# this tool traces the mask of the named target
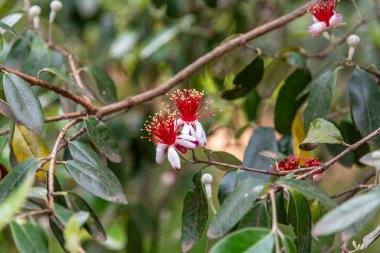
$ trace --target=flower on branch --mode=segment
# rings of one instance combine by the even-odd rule
[[[177,114],[167,109],[165,113],[158,113],[148,121],[145,125],[145,130],[151,134],[151,136],[147,138],[151,141],[157,143],[156,152],[156,161],[158,164],[162,164],[166,156],[167,157],[172,167],[177,170],[181,169],[180,158],[178,152],[186,153],[188,149],[192,149],[196,148],[199,144],[196,138],[190,135],[181,133],[180,129],[177,123]]]
[[[322,165],[322,162],[318,161],[318,158],[308,157],[301,161],[301,158],[297,155],[290,155],[278,163],[278,170],[281,171],[290,171],[301,168],[310,168],[320,166]],[[318,171],[313,173],[313,181],[320,181],[322,177],[323,171]]]
[[[312,37],[317,37],[321,35],[327,28],[334,28],[340,26],[342,23],[342,15],[335,10],[336,5],[338,0],[319,0],[307,8],[307,11],[313,15],[314,24],[309,27],[308,32],[311,33]]]
[[[202,104],[204,93],[193,89],[189,89],[187,88],[182,91],[178,89],[176,91],[169,95],[171,100],[174,104],[177,110],[179,119],[177,121],[178,126],[182,128],[182,134],[192,136],[196,138],[199,143],[200,148],[206,146],[206,135],[204,130],[201,124],[198,119],[212,115],[214,113],[204,113],[212,101],[207,101]]]

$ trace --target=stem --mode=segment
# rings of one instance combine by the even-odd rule
[[[360,19],[363,19],[363,15],[356,1],[357,0],[352,0],[352,2],[358,13],[360,17]]]
[[[207,196],[207,200],[212,211],[215,216],[217,213],[216,209],[215,208],[213,203],[212,198],[208,198]]]
[[[269,192],[270,197],[272,206],[272,232],[274,233],[275,241],[275,247],[276,253],[280,253],[281,251],[279,240],[278,232],[279,230],[277,220],[277,213],[275,199],[275,191],[272,187]]]

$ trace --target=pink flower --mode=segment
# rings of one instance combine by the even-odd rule
[[[316,37],[321,35],[327,28],[332,27],[330,28],[338,27],[342,22],[342,15],[335,11],[335,9],[337,2],[336,0],[319,0],[312,5],[308,7],[307,11],[313,15],[314,24],[309,27],[308,32],[311,33],[312,37]]]
[[[214,113],[208,113],[202,114],[208,107],[211,101],[207,101],[204,103],[202,103],[204,93],[198,91],[194,89],[189,89],[187,88],[182,91],[178,89],[170,95],[170,98],[176,107],[178,111],[178,115],[179,119],[177,121],[178,126],[182,127],[182,134],[187,135],[193,136],[199,142],[199,146],[204,147],[206,144],[206,135],[201,123],[197,120],[210,115]]]
[[[148,138],[153,142],[158,143],[156,149],[156,161],[158,164],[162,164],[166,156],[167,156],[170,163],[173,168],[177,170],[181,169],[180,159],[178,151],[182,153],[186,153],[188,149],[192,149],[196,148],[199,144],[196,138],[192,136],[179,133],[178,128],[176,114],[168,110],[167,110],[165,114],[157,113],[145,126],[145,130],[152,135]]]

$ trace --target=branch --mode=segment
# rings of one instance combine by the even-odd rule
[[[48,205],[51,210],[54,206],[54,174],[56,157],[60,144],[64,137],[67,131],[73,126],[83,120],[81,119],[83,118],[78,118],[71,121],[67,124],[64,127],[60,132],[58,136],[52,151],[50,155],[50,161],[48,175]]]
[[[302,6],[285,15],[273,20],[246,33],[238,36],[220,45],[191,64],[186,67],[171,78],[165,82],[154,88],[134,96],[130,96],[123,100],[113,104],[108,105],[99,109],[98,116],[100,118],[105,115],[113,113],[150,100],[156,97],[164,94],[174,87],[176,85],[183,81],[210,62],[222,56],[228,52],[242,45],[251,40],[283,26],[295,19],[305,14],[309,3]]]
[[[49,83],[35,77],[33,77],[6,66],[0,64],[0,70],[3,71],[15,74],[16,75],[28,82],[32,85],[34,85],[46,88],[55,92],[56,93],[61,95],[81,105],[90,112],[94,112],[97,111],[97,106],[94,105],[90,102],[80,96],[79,96],[64,89],[62,89]]]

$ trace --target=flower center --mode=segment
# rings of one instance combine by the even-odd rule
[[[177,137],[177,133],[175,127],[175,122],[176,118],[174,113],[168,110],[165,114],[159,113],[157,113],[153,118],[152,116],[151,122],[147,121],[147,124],[145,124],[145,130],[151,134],[151,137],[147,137],[153,142],[157,142],[165,144],[170,146],[171,145],[175,144]]]
[[[336,4],[336,0],[320,0],[320,1],[308,7],[307,11],[313,15],[318,21],[327,23],[326,24],[326,28],[330,26],[329,19],[334,15],[334,11]]]

